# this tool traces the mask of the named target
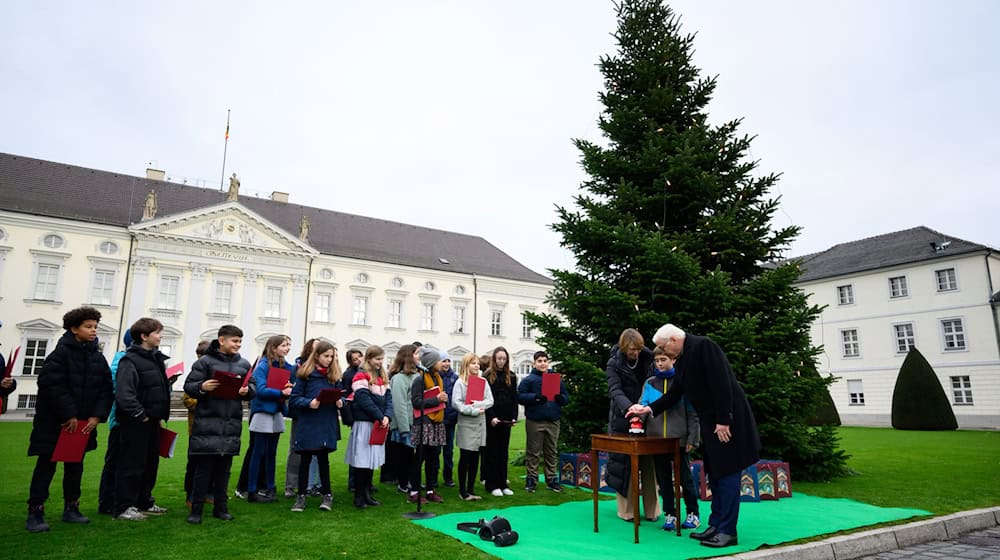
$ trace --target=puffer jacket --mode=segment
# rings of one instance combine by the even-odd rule
[[[29,456],[45,455],[53,453],[63,423],[72,418],[85,421],[93,416],[106,421],[114,400],[110,369],[105,358],[100,352],[97,339],[91,342],[81,342],[68,330],[59,340],[55,348],[45,359],[37,383],[38,389],[35,413],[28,452]],[[94,450],[97,445],[97,429],[91,435],[86,450]]]
[[[532,367],[531,372],[518,384],[518,402],[524,406],[525,419],[535,421],[559,421],[561,416],[561,407],[569,403],[569,395],[564,382],[560,379],[560,393],[556,394],[554,400],[547,400],[542,394],[542,373]]]
[[[256,393],[256,385],[252,377],[247,386],[248,394],[238,399],[222,399],[213,397],[211,392],[206,392],[201,389],[202,382],[212,379],[215,371],[224,371],[238,375],[242,378],[249,374],[251,364],[238,354],[221,354],[217,340],[212,342],[207,354],[194,363],[183,388],[187,394],[199,402],[194,409],[195,418],[193,423],[189,446],[189,453],[195,455],[239,455],[242,430],[243,401],[252,400]]]
[[[117,367],[115,396],[118,422],[142,423],[148,417],[155,421],[168,419],[169,415],[171,391],[165,372],[165,361],[170,358],[157,350],[148,350],[137,344],[133,344],[119,361]]]
[[[295,411],[295,426],[292,447],[296,451],[318,450],[323,449],[336,450],[340,436],[339,409],[334,403],[322,404],[315,410],[308,406],[323,389],[337,388],[337,384],[329,382],[324,371],[314,370],[305,378],[297,377],[289,399],[289,408]]]

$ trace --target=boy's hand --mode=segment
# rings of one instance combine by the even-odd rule
[[[249,393],[249,388],[244,386],[239,389],[238,394],[241,396],[245,396]]]
[[[78,421],[76,418],[71,418],[65,422],[61,425],[66,431],[70,433],[74,433],[77,427]]]
[[[89,417],[86,425],[81,430],[83,434],[88,434],[94,430],[101,420],[97,417]]]
[[[309,404],[309,408],[314,409],[318,409],[320,405],[320,401],[318,399],[314,398]]]
[[[338,399],[336,402],[337,409],[338,408],[342,408],[344,405],[344,400],[342,399]]]
[[[202,391],[209,392],[213,391],[219,387],[220,383],[217,379],[210,379],[203,382],[201,386]]]
[[[286,397],[290,395],[292,390],[291,387],[286,386],[286,388],[282,390],[282,395],[286,396]]]
[[[540,393],[538,393],[535,398],[535,403],[540,404],[547,402],[547,398],[544,394]]]

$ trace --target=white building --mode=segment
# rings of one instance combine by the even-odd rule
[[[824,348],[819,365],[820,372],[837,377],[830,390],[844,425],[890,426],[892,395],[899,369],[910,347],[917,347],[934,369],[949,399],[961,428],[1000,428],[1000,291],[1000,254],[993,248],[947,236],[922,226],[911,229],[837,245],[825,251],[801,257],[803,273],[797,286],[809,295],[809,302],[825,308],[811,330],[813,343]]]
[[[176,362],[193,363],[196,342],[214,337],[219,325],[237,324],[245,331],[243,355],[258,355],[266,338],[279,333],[291,335],[296,354],[304,341],[315,336],[331,341],[341,350],[380,344],[391,358],[400,346],[417,340],[449,351],[457,361],[465,352],[485,353],[500,345],[509,349],[513,366],[528,371],[533,352],[540,349],[524,320],[525,311],[543,311],[552,280],[530,270],[482,238],[292,204],[285,193],[273,193],[270,199],[229,196],[224,192],[162,181],[163,173],[149,170],[146,178],[134,177],[0,153],[0,318],[4,323],[0,336],[4,356],[19,344],[23,348],[13,368],[19,384],[8,412],[28,414],[33,409],[37,375],[44,357],[62,334],[61,316],[79,305],[93,305],[103,313],[99,334],[109,360],[122,345],[121,338],[135,318],[152,315],[164,323],[163,350]]]

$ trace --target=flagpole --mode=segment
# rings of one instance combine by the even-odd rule
[[[225,165],[227,153],[230,123],[230,109],[227,109],[227,122],[225,134],[225,140],[224,153],[222,165],[222,171],[220,179],[220,191],[224,189],[225,169]]]

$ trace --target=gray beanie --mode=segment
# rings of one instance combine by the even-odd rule
[[[420,358],[420,364],[429,371],[433,371],[434,365],[440,361],[440,356],[438,352],[432,349],[425,349]]]

